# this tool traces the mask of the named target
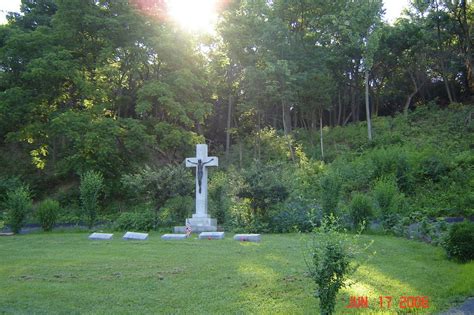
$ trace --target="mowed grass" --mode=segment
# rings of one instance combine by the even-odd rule
[[[89,241],[86,233],[39,233],[0,238],[0,313],[15,314],[72,314],[76,313],[99,314],[145,314],[168,313],[217,314],[242,313],[275,314],[314,314],[319,312],[318,303],[314,296],[314,283],[307,276],[303,256],[307,235],[292,234],[276,235],[264,235],[261,243],[241,243],[232,240],[231,233],[223,240],[199,240],[193,237],[184,241],[162,241],[158,233],[151,233],[148,242],[124,241],[120,239],[121,233],[115,233],[115,239],[110,241]],[[462,265],[446,260],[442,249],[421,243],[387,236],[363,236],[375,241],[372,248],[377,251],[377,255],[353,276],[359,281],[339,294],[336,312],[340,314],[381,313],[378,296],[392,296],[390,315],[403,310],[398,303],[401,296],[428,296],[430,309],[415,310],[421,314],[433,314],[474,294],[474,262]],[[369,309],[346,309],[350,296],[368,296]]]

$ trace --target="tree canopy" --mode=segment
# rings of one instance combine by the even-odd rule
[[[226,154],[228,163],[236,162],[231,156],[242,158],[242,150],[251,150],[252,158],[261,159],[266,136],[275,130],[283,136],[281,143],[290,161],[298,158],[298,147],[293,140],[300,130],[311,131],[318,127],[342,125],[366,119],[365,96],[369,99],[369,115],[390,115],[412,109],[420,102],[435,101],[442,105],[473,101],[474,83],[472,50],[474,38],[474,5],[464,0],[412,1],[409,10],[391,26],[383,21],[383,1],[257,0],[237,0],[222,2],[216,33],[197,36],[181,29],[167,19],[165,2],[157,0],[139,1],[113,0],[22,0],[21,12],[9,14],[7,24],[0,27],[0,175],[28,177],[32,187],[40,191],[79,179],[80,174],[90,170],[103,172],[105,181],[119,186],[121,176],[145,164],[161,165],[181,162],[186,154],[192,154],[194,144],[205,141]]]

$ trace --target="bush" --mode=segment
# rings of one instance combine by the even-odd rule
[[[133,230],[136,231],[142,231],[147,232],[153,229],[155,225],[155,219],[154,215],[152,211],[148,211],[144,212],[125,212],[120,215],[115,222],[114,226],[116,230],[125,231]]]
[[[19,233],[24,224],[26,218],[28,214],[31,210],[32,202],[29,189],[27,186],[21,186],[7,193],[6,199],[4,205],[7,211],[7,218],[6,222],[11,228],[14,233]]]
[[[2,177],[4,176],[0,177],[0,196],[5,196],[8,192],[13,190],[22,186],[22,184],[21,180],[17,177]]]
[[[357,266],[354,262],[355,256],[359,253],[359,249],[367,249],[370,245],[359,246],[357,239],[353,236],[349,236],[341,231],[340,226],[332,215],[323,219],[319,228],[315,229],[315,233],[313,234],[312,241],[309,245],[309,254],[306,263],[310,275],[317,286],[317,290],[315,296],[320,300],[320,313],[325,315],[333,313],[336,305],[336,297],[339,290],[346,286],[346,281],[350,275],[356,271]]]
[[[160,168],[153,168],[146,166],[137,173],[133,174],[123,175],[121,181],[125,194],[128,195],[129,199],[139,203],[147,203],[152,204],[157,216],[160,210],[166,203],[168,199],[179,196],[193,196],[194,179],[191,170],[187,169],[183,165],[175,166],[168,165]]]
[[[316,209],[316,206],[311,207],[304,203],[300,202],[290,202],[285,205],[286,209],[277,213],[272,216],[271,226],[271,232],[278,233],[301,232],[308,232],[312,230],[313,226],[312,221],[319,221],[321,213],[320,209]]]
[[[339,200],[342,184],[341,186],[341,181],[336,174],[327,174],[321,178],[320,184],[321,186],[321,204],[324,214],[336,213],[337,207]]]
[[[44,231],[51,231],[57,221],[59,213],[59,202],[55,200],[51,199],[46,199],[40,204],[36,212],[36,216],[39,220],[40,224]]]
[[[395,173],[400,156],[400,147],[392,147],[387,149],[383,148],[380,149],[376,149],[366,155],[372,160],[372,164],[374,169],[373,174],[376,178],[390,175]]]
[[[411,167],[405,155],[400,155],[397,162],[395,174],[398,187],[402,192],[408,194],[412,194],[414,189],[414,180]]]
[[[440,155],[436,154],[431,154],[427,153],[429,154],[421,160],[420,165],[420,173],[424,178],[433,180],[435,182],[439,181],[449,170],[448,164]]]
[[[272,164],[264,165],[258,164],[249,169],[243,174],[244,182],[243,186],[238,193],[238,197],[248,199],[252,210],[252,214],[256,219],[267,223],[269,222],[268,211],[277,204],[286,200],[289,196],[289,192],[281,179],[282,169],[287,166],[283,164]]]
[[[447,236],[445,241],[443,245],[449,258],[455,259],[461,262],[467,262],[474,259],[474,223],[467,221],[461,223],[455,224],[450,228]]]
[[[92,228],[96,220],[98,211],[98,200],[101,192],[103,188],[103,177],[100,172],[88,171],[81,176],[80,191],[81,207],[84,215],[86,215],[88,227]]]
[[[353,224],[355,228],[362,226],[365,221],[371,217],[372,213],[372,202],[369,197],[365,195],[360,193],[356,193],[353,197],[351,201],[350,208],[350,216]]]
[[[171,198],[166,201],[164,206],[160,210],[160,220],[164,226],[169,226],[177,224],[183,225],[186,218],[190,217],[194,211],[195,203],[192,197],[188,196],[176,196]]]
[[[225,224],[228,218],[231,204],[232,201],[230,197],[232,192],[230,180],[228,173],[221,171],[215,171],[212,175],[209,182],[209,212],[212,217],[216,218],[219,224]]]
[[[230,212],[230,220],[227,225],[236,233],[263,233],[270,232],[269,227],[269,222],[263,221],[259,215],[256,215],[254,210],[251,206],[251,200],[247,198],[243,198],[238,202],[232,205]]]
[[[376,207],[378,210],[378,214],[383,226],[385,230],[390,230],[397,224],[400,219],[401,215],[405,213],[408,206],[403,194],[398,191],[397,185],[393,177],[383,177],[376,182],[373,190],[373,194]]]
[[[375,183],[373,191],[374,199],[376,205],[379,210],[381,215],[384,216],[396,212],[395,205],[396,200],[398,193],[398,189],[396,184],[392,177],[383,177]]]

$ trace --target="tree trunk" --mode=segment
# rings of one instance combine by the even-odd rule
[[[465,40],[464,41],[465,61],[466,73],[468,84],[468,88],[470,96],[474,96],[474,77],[472,59],[471,50],[472,52],[471,31],[471,27],[468,22],[467,15],[467,5],[466,1],[460,1],[461,9],[461,25]]]
[[[446,89],[449,101],[450,104],[454,102],[454,99],[451,90],[449,86],[449,83],[444,71],[445,70],[441,70],[443,71],[442,77],[444,82],[445,88]]]
[[[282,111],[282,119],[284,134],[287,141],[288,146],[290,153],[291,158],[293,162],[295,162],[295,158],[293,150],[289,136],[289,132],[288,125],[286,110],[285,102],[282,99],[281,103]]]
[[[343,126],[345,126],[348,122],[352,115],[352,113],[351,111],[344,121],[342,125]]]
[[[353,72],[353,84],[351,84],[351,105],[352,117],[352,121],[357,122],[359,121],[359,105],[357,101],[358,91],[358,81],[359,75],[358,70],[356,67]],[[360,61],[358,60],[356,64],[359,65]]]
[[[323,130],[322,109],[320,109],[320,123],[319,121],[320,129],[320,140],[321,156],[321,160],[325,161],[324,160],[324,153],[323,136]]]
[[[369,98],[369,72],[366,68],[365,73],[365,96],[366,110],[366,114],[368,133],[368,137],[369,141],[372,141],[372,136],[371,119],[370,115]]]
[[[256,114],[257,116],[257,133],[255,141],[256,147],[256,159],[259,161],[261,158],[261,147],[260,143],[261,131],[261,120],[259,111],[258,110]]]
[[[337,125],[341,125],[342,112],[342,108],[341,93],[339,89],[338,94],[338,112],[337,121]]]
[[[405,118],[408,114],[408,110],[411,103],[412,99],[418,92],[420,87],[418,85],[414,76],[410,72],[410,75],[414,88],[413,92],[409,94],[405,103],[404,110],[404,112]]]
[[[239,168],[242,169],[243,159],[243,148],[241,139],[239,139]]]
[[[227,160],[229,158],[230,148],[230,139],[231,125],[232,113],[231,115],[232,109],[232,95],[233,94],[229,93],[228,102],[227,118],[226,131],[226,142],[225,155]]]

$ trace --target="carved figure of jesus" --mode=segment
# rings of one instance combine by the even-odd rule
[[[192,164],[197,165],[197,172],[198,180],[199,192],[201,195],[201,191],[203,172],[203,166],[213,161],[214,160],[213,158],[208,161],[203,163],[201,159],[198,159],[198,162],[196,163],[189,160],[187,160],[187,162]]]

